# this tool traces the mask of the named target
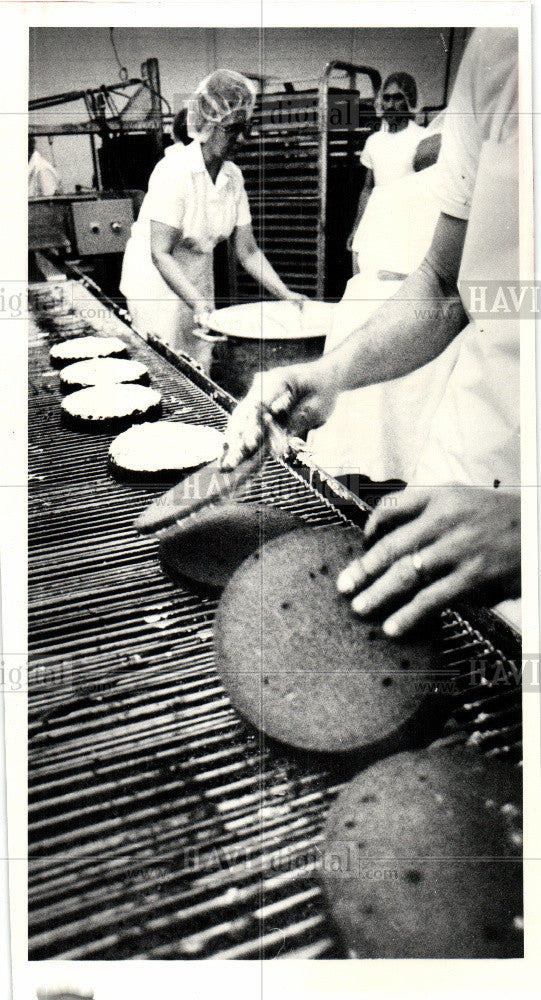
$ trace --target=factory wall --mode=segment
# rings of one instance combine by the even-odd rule
[[[383,76],[396,69],[412,72],[418,82],[421,105],[436,105],[442,102],[450,32],[448,28],[265,29],[226,29],[130,28],[115,28],[115,41],[120,59],[130,76],[139,76],[141,62],[155,56],[159,62],[162,92],[175,111],[204,75],[220,65],[278,80],[315,80],[320,76],[327,61],[337,59],[374,66]],[[118,79],[118,67],[111,44],[108,28],[35,28],[30,30],[30,98],[113,83]],[[51,148],[47,139],[39,139],[38,147],[44,155],[53,160],[62,177],[64,190],[73,190],[76,184],[91,187],[92,169],[88,140],[84,137],[56,137]],[[79,102],[43,112],[32,121],[55,122],[85,120],[84,104]],[[453,79],[464,47],[465,29],[455,29],[451,73]]]

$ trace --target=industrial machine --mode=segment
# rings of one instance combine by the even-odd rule
[[[125,74],[119,82],[92,89],[66,92],[33,99],[29,102],[30,123],[29,134],[33,137],[88,136],[93,167],[93,190],[29,199],[29,252],[56,249],[61,256],[80,259],[109,294],[117,296],[122,255],[154,166],[172,140],[164,131],[164,121],[171,121],[171,108],[164,117],[158,62],[151,58],[142,63],[140,77],[128,78]],[[85,108],[87,120],[50,125],[39,120],[43,112],[66,105],[76,105],[82,102]],[[116,104],[120,97],[125,101],[121,109]]]
[[[307,755],[272,742],[248,726],[233,709],[216,673],[211,640],[216,599],[193,586],[174,586],[159,568],[157,540],[137,537],[132,522],[164,487],[116,481],[107,470],[108,433],[77,432],[61,426],[59,376],[49,365],[50,340],[39,299],[45,288],[56,288],[56,300],[97,330],[122,336],[132,357],[143,361],[164,398],[164,416],[222,428],[235,401],[182,356],[176,357],[156,341],[144,342],[132,329],[127,318],[78,268],[67,264],[63,273],[31,288],[29,432],[29,955],[31,959],[345,958],[325,909],[316,874],[318,845],[329,805],[344,782],[368,760]],[[490,612],[460,607],[441,616],[441,640],[445,679],[454,681],[426,740],[462,731],[486,754],[521,760],[521,694],[513,668],[520,655],[520,638]],[[271,459],[243,497],[297,513],[309,525],[364,523],[367,508],[332,479],[309,465]]]

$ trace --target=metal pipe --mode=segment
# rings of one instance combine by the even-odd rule
[[[319,101],[318,114],[319,130],[318,169],[320,198],[317,225],[317,265],[316,294],[318,299],[323,300],[325,295],[325,272],[326,256],[325,252],[327,209],[328,168],[328,80],[327,67],[324,74],[319,83]]]
[[[450,78],[455,32],[455,30],[452,26],[449,30],[446,62],[444,83],[443,96],[443,103],[445,107],[448,102],[448,94]]]
[[[103,85],[93,90],[77,90],[69,91],[43,97],[30,99],[28,103],[29,111],[34,111],[80,100],[84,100],[87,94],[99,93],[103,91],[123,89],[136,85],[140,85],[143,81],[138,78],[132,78],[123,83],[116,83],[109,85]]]
[[[141,69],[143,80],[147,80],[150,91],[151,105],[151,115],[154,127],[156,148],[159,160],[164,155],[163,124],[162,107],[158,59],[154,58],[150,58],[142,64]]]
[[[381,76],[379,72],[370,66],[352,64],[339,60],[333,60],[327,64],[318,85],[319,103],[318,113],[319,135],[318,165],[319,171],[320,197],[320,206],[317,231],[318,258],[317,271],[317,297],[323,299],[325,294],[326,246],[327,204],[328,170],[328,129],[329,99],[329,82],[331,74],[336,70],[348,72],[350,87],[353,91],[357,75],[366,75],[370,80],[375,94],[381,85]]]

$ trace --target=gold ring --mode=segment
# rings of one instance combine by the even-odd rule
[[[412,564],[416,574],[419,579],[423,579],[425,577],[426,569],[422,555],[418,550],[411,553],[411,558]]]

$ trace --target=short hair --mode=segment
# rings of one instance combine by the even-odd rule
[[[394,83],[403,92],[407,99],[411,110],[417,107],[417,87],[415,79],[409,74],[405,72],[396,72],[389,75],[383,84],[382,91],[388,86]]]

